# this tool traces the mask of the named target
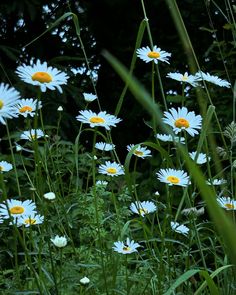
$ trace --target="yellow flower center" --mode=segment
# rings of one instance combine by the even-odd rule
[[[9,210],[11,214],[20,214],[24,213],[25,210],[24,207],[20,206],[15,206],[9,209]]]
[[[124,246],[123,249],[123,251],[130,251],[132,249],[130,247],[126,246]]]
[[[24,113],[28,111],[31,112],[32,110],[33,109],[29,106],[25,106],[21,108],[20,108],[19,112],[22,113]]]
[[[180,118],[175,121],[175,126],[178,128],[182,128],[183,127],[188,128],[190,126],[189,121],[183,118]]]
[[[188,74],[184,74],[182,78],[182,81],[187,81],[188,79]]]
[[[92,117],[88,120],[92,123],[105,123],[105,120],[103,118],[99,117]]]
[[[32,78],[33,81],[37,81],[41,83],[50,83],[52,81],[52,77],[46,72],[37,72],[33,74],[31,78]]]
[[[36,224],[36,219],[35,219],[27,218],[29,219],[25,219],[24,222],[26,224],[31,224],[29,225],[33,224]]]
[[[229,209],[234,209],[234,204],[230,203],[227,203],[223,205],[225,206],[225,207]]]
[[[0,171],[3,171],[3,167],[1,165],[0,167]]]
[[[116,174],[117,170],[116,168],[110,167],[109,169],[108,167],[106,171],[111,174]]]
[[[159,52],[151,51],[146,55],[150,58],[152,58],[156,59],[160,57],[160,53]]]
[[[138,156],[143,156],[144,153],[141,151],[136,150],[135,149],[134,154]]]
[[[0,110],[3,108],[4,104],[2,100],[0,98]]]
[[[178,177],[174,176],[169,176],[168,175],[167,180],[173,184],[178,184],[180,180],[179,179]]]
[[[147,209],[141,208],[139,208],[138,211],[140,215],[145,214],[149,213],[148,212]]]

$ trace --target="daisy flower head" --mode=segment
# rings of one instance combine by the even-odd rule
[[[156,134],[156,138],[162,141],[167,142],[178,142],[182,144],[185,144],[185,138],[183,137],[174,136],[174,138],[172,135],[168,134]]]
[[[97,95],[90,93],[83,93],[84,99],[86,102],[91,102],[97,99]]]
[[[170,186],[176,185],[186,187],[189,183],[190,185],[189,177],[186,172],[185,172],[182,170],[177,170],[170,168],[166,169],[159,169],[161,170],[157,173],[157,179],[158,177],[159,181],[166,183]]]
[[[227,81],[222,79],[217,76],[211,75],[207,72],[208,73],[205,73],[201,71],[200,71],[195,74],[195,75],[199,80],[203,80],[214,84],[219,86],[222,87],[230,88],[231,86],[231,84]]]
[[[171,222],[171,227],[175,232],[180,233],[184,235],[187,235],[189,231],[189,228],[184,225],[181,225],[177,222]]]
[[[123,166],[115,162],[106,161],[105,164],[101,164],[98,169],[98,171],[99,173],[108,175],[113,177],[114,176],[122,175],[124,174],[124,170]]]
[[[210,157],[203,153],[198,153],[198,156],[197,153],[197,151],[193,151],[195,152],[190,152],[189,155],[192,160],[196,161],[197,164],[203,164],[207,162],[208,161],[210,161]],[[196,154],[197,156],[197,160],[196,158]]]
[[[64,236],[60,236],[56,235],[55,237],[50,239],[53,244],[57,247],[61,248],[66,246],[67,244],[67,238]]]
[[[119,253],[124,254],[130,254],[134,252],[137,252],[137,248],[142,246],[137,243],[135,243],[132,239],[131,242],[129,238],[127,238],[125,243],[122,241],[120,241],[114,242],[113,250]]]
[[[80,282],[82,285],[86,285],[90,283],[90,279],[89,278],[85,276],[85,278],[84,276],[81,280],[80,278]]]
[[[110,128],[111,126],[116,127],[116,124],[120,122],[122,120],[113,115],[107,114],[106,111],[102,111],[97,114],[98,113],[93,112],[90,110],[82,110],[76,118],[79,122],[90,124],[90,127],[93,128],[99,126],[101,126],[108,130],[110,130]]]
[[[130,204],[130,210],[134,213],[141,215],[143,217],[147,214],[151,213],[156,211],[157,207],[156,206],[153,202],[147,201],[139,202],[141,201],[137,201]]]
[[[17,225],[19,226],[24,225],[26,227],[27,227],[38,224],[42,224],[44,220],[44,216],[39,215],[39,214],[34,213],[30,215],[26,215],[26,214],[19,217],[17,221]]]
[[[20,135],[20,139],[24,139],[26,140],[33,141],[37,139],[45,136],[44,132],[40,129],[33,129],[31,130],[25,131]]]
[[[97,181],[96,182],[96,186],[99,187],[105,187],[109,184],[108,183],[107,181],[99,180]]]
[[[133,153],[134,155],[143,159],[147,157],[150,157],[151,156],[151,152],[148,148],[147,150],[147,147],[141,147],[139,144],[133,151]],[[134,148],[135,145],[133,144],[131,144],[127,146],[127,150],[130,151]]]
[[[218,185],[222,185],[227,183],[227,181],[223,179],[208,179],[206,182],[206,184],[211,185],[217,186]]]
[[[13,168],[12,164],[7,162],[8,161],[0,161],[0,173],[5,172],[7,172],[13,169]]]
[[[95,146],[96,149],[104,151],[110,151],[114,149],[115,147],[115,145],[113,144],[102,142],[98,142],[100,143],[96,143]]]
[[[61,85],[63,85],[67,84],[67,79],[69,78],[64,72],[60,71],[56,68],[47,65],[47,62],[43,62],[42,64],[40,60],[37,60],[35,64],[29,65],[24,64],[21,66],[17,67],[16,73],[20,78],[22,80],[27,83],[35,86],[39,86],[42,92],[46,92],[47,89],[53,90],[58,89],[59,92],[62,93],[62,90]]]
[[[32,99],[34,98],[30,98],[28,99],[22,99],[19,101],[17,106],[18,114],[23,116],[26,117],[29,115],[29,116],[34,117],[36,110],[41,108],[42,106],[41,102],[37,100]]]
[[[16,106],[18,102],[20,97],[20,93],[8,84],[1,83],[0,86],[0,122],[5,125],[6,124],[5,120],[8,119],[10,119],[14,117],[18,117]]]
[[[236,201],[228,197],[219,197],[216,199],[218,204],[223,208],[227,210],[236,210]]]
[[[194,87],[196,87],[200,85],[197,82],[199,81],[199,77],[198,77],[195,75],[188,75],[188,73],[186,72],[183,74],[179,73],[175,72],[177,73],[169,73],[168,72],[167,77],[173,79],[177,81],[180,81],[182,83],[188,83]]]
[[[148,46],[137,49],[137,51],[136,52],[138,57],[147,63],[151,61],[154,61],[155,64],[158,64],[158,60],[159,61],[165,62],[169,64],[169,60],[168,62],[169,57],[171,57],[171,53],[169,53],[160,49],[160,48],[155,45],[151,50],[149,46]]]
[[[48,192],[44,194],[43,197],[48,200],[52,200],[56,199],[56,196],[54,192]]]
[[[188,112],[188,110],[186,107],[182,107],[177,110],[173,108],[170,109],[169,112],[165,111],[164,114],[165,118],[163,118],[163,122],[167,124],[172,127],[174,132],[177,134],[183,130],[187,132],[192,136],[194,136],[200,132],[196,129],[201,129],[202,123],[202,119],[201,115],[195,115],[195,111]]]
[[[36,215],[36,206],[34,202],[30,200],[21,201],[12,199],[8,199],[2,204],[0,204],[0,215],[5,219],[12,217],[15,219],[13,220],[15,220],[24,215],[25,216],[30,216],[35,213]]]

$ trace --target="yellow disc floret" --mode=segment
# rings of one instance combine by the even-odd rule
[[[188,128],[190,126],[189,121],[183,118],[180,118],[175,121],[175,126],[178,128],[183,128],[181,127]]]
[[[174,184],[178,184],[180,180],[179,179],[178,177],[174,176],[168,176],[167,179],[170,183]]]
[[[24,207],[20,206],[15,206],[9,209],[9,210],[11,214],[20,214],[24,213],[25,210]]]
[[[33,109],[29,106],[25,106],[21,108],[20,108],[19,112],[22,113],[24,113],[28,111],[29,112],[33,111],[31,110]]]
[[[3,108],[4,104],[2,100],[0,98],[0,110]]]
[[[110,167],[109,169],[108,167],[106,171],[110,174],[116,174],[117,170],[116,168]]]
[[[33,81],[37,81],[41,83],[48,83],[52,82],[52,77],[46,72],[37,72],[32,75],[32,79]]]
[[[151,51],[146,55],[150,58],[152,58],[156,59],[160,57],[160,53],[159,52]]]

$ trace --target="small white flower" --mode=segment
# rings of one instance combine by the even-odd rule
[[[177,222],[171,222],[171,228],[178,233],[180,233],[184,235],[187,235],[189,231],[189,228],[184,225],[181,225]]]
[[[217,200],[218,204],[223,208],[227,210],[236,210],[236,201],[228,197],[218,197]]]
[[[20,139],[24,139],[26,140],[33,141],[37,139],[45,136],[44,132],[40,129],[33,129],[31,130],[25,131],[20,135]]]
[[[45,193],[43,196],[44,198],[49,200],[53,200],[57,197],[56,196],[54,192],[48,192],[49,193]]]
[[[96,186],[106,187],[108,183],[107,181],[98,180],[97,182],[96,180]]]
[[[124,254],[130,254],[134,252],[137,252],[137,248],[142,246],[138,245],[140,244],[134,242],[133,239],[131,242],[129,238],[127,238],[125,243],[122,241],[120,241],[114,242],[113,250],[119,253]]]
[[[202,80],[204,80],[208,82],[212,83],[221,87],[231,88],[231,84],[227,81],[222,79],[217,76],[210,75],[209,73],[205,73],[201,71],[197,72],[195,76],[199,79]]]
[[[60,105],[57,109],[57,111],[62,112],[63,111],[63,107],[61,106]]]
[[[147,214],[154,212],[158,209],[157,208],[155,204],[153,202],[147,201],[139,202],[141,201],[137,201],[130,204],[130,210],[134,213],[141,215],[143,217]]]
[[[83,93],[84,99],[86,102],[91,102],[97,99],[97,95],[90,93]]]
[[[61,248],[66,246],[67,244],[67,238],[64,236],[60,236],[56,235],[55,237],[50,239],[53,244],[57,247]]]
[[[18,114],[23,116],[26,117],[29,115],[29,116],[34,117],[35,113],[36,110],[42,108],[42,105],[40,101],[34,100],[32,99],[34,98],[31,98],[27,99],[21,99],[18,104],[17,106]]]
[[[23,226],[27,227],[38,224],[42,224],[44,220],[44,216],[39,215],[39,214],[34,213],[30,215],[23,215],[18,218],[17,223],[18,226],[25,225]]]
[[[13,168],[12,164],[7,162],[8,161],[0,161],[0,173],[3,172],[7,172],[13,169]]]
[[[141,59],[147,63],[153,60],[156,65],[159,61],[165,62],[169,64],[169,60],[168,62],[169,57],[171,57],[171,53],[169,53],[165,51],[163,51],[155,45],[152,50],[151,50],[149,46],[144,47],[137,49],[137,56]]]
[[[80,278],[80,283],[83,285],[89,284],[90,282],[89,278],[87,278],[86,276],[84,277],[81,279]]]
[[[198,77],[194,75],[188,75],[188,74],[186,71],[184,74],[176,73],[169,73],[168,72],[167,77],[181,82],[182,83],[188,83],[192,85],[193,87],[197,87],[199,84],[196,82],[199,81],[199,77]]]
[[[156,134],[156,138],[162,141],[167,142],[178,142],[183,144],[185,143],[185,139],[184,137],[180,137],[176,136],[174,137],[168,134]]]
[[[223,179],[213,179],[215,180],[211,179],[209,179],[205,182],[209,185],[213,185],[217,186],[218,185],[222,185],[227,183],[227,181]]]
[[[160,194],[159,191],[156,191],[154,194],[157,196],[161,195]]]
[[[167,183],[169,186],[176,185],[185,187],[190,183],[189,178],[188,174],[182,170],[177,170],[169,168],[170,169],[159,169],[161,170],[157,173],[157,178],[162,182]]]
[[[147,150],[147,147],[142,147],[139,145],[134,149],[133,154],[134,155],[143,159],[146,157],[150,157],[151,156],[151,152],[148,148]],[[127,150],[130,151],[133,149],[135,145],[133,144],[131,144],[127,146]]]
[[[115,145],[113,144],[102,142],[97,143],[95,144],[95,148],[96,148],[103,151],[110,151],[114,149],[115,147]]]
[[[124,170],[123,166],[115,162],[106,161],[105,164],[101,164],[98,169],[98,171],[99,173],[109,175],[113,177],[114,176],[122,175],[124,174]]]
[[[190,156],[192,160],[196,161],[197,164],[203,164],[207,162],[208,161],[210,161],[210,157],[203,153],[198,153],[197,160],[196,158],[197,152],[195,151],[190,153],[189,152],[189,156]]]

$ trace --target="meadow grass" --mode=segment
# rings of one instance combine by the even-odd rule
[[[7,152],[1,155],[0,166],[1,199],[0,210],[1,244],[0,294],[43,294],[47,295],[102,294],[148,295],[198,294],[236,294],[235,274],[236,248],[235,222],[236,198],[235,192],[236,174],[235,144],[236,140],[235,105],[235,90],[225,64],[225,74],[220,77],[202,72],[176,2],[167,0],[174,21],[188,59],[189,73],[172,72],[165,76],[161,73],[166,64],[171,63],[172,54],[155,45],[145,8],[144,0],[140,2],[143,9],[143,20],[140,24],[129,69],[125,67],[112,53],[105,50],[101,53],[117,74],[117,79],[124,80],[124,86],[113,115],[105,113],[106,106],[101,106],[92,75],[91,82],[94,93],[84,93],[86,108],[78,111],[77,122],[80,130],[72,143],[61,136],[61,124],[64,114],[62,106],[55,110],[57,126],[48,126],[44,124],[42,96],[46,91],[63,91],[63,86],[69,83],[69,78],[63,71],[51,68],[39,61],[16,68],[19,78],[37,89],[37,96],[30,101],[22,101],[18,90],[1,83],[0,92],[0,119],[6,134],[3,140],[7,146]],[[133,118],[122,118],[122,109],[128,90],[134,98],[147,112],[150,120],[143,125],[151,130],[152,136],[123,148],[128,152],[125,161],[121,161],[119,155],[119,139],[112,137],[112,130]],[[221,119],[213,103],[214,93],[220,89],[232,97],[232,120],[222,127]],[[26,47],[67,19],[69,25],[73,26],[85,58],[86,66],[90,69],[86,48],[81,37],[78,17],[70,11],[59,18],[41,35],[29,43]],[[135,65],[145,62],[151,77],[150,90],[135,77]],[[232,4],[226,0],[227,14],[220,8],[230,27],[234,41],[236,31]],[[182,92],[166,94],[170,79],[176,82],[176,86]],[[87,137],[91,144],[91,150],[82,145],[81,136]],[[15,121],[20,131],[13,130],[11,123]],[[150,44],[142,44],[146,33]],[[136,132],[136,130],[124,130],[124,132]]]

